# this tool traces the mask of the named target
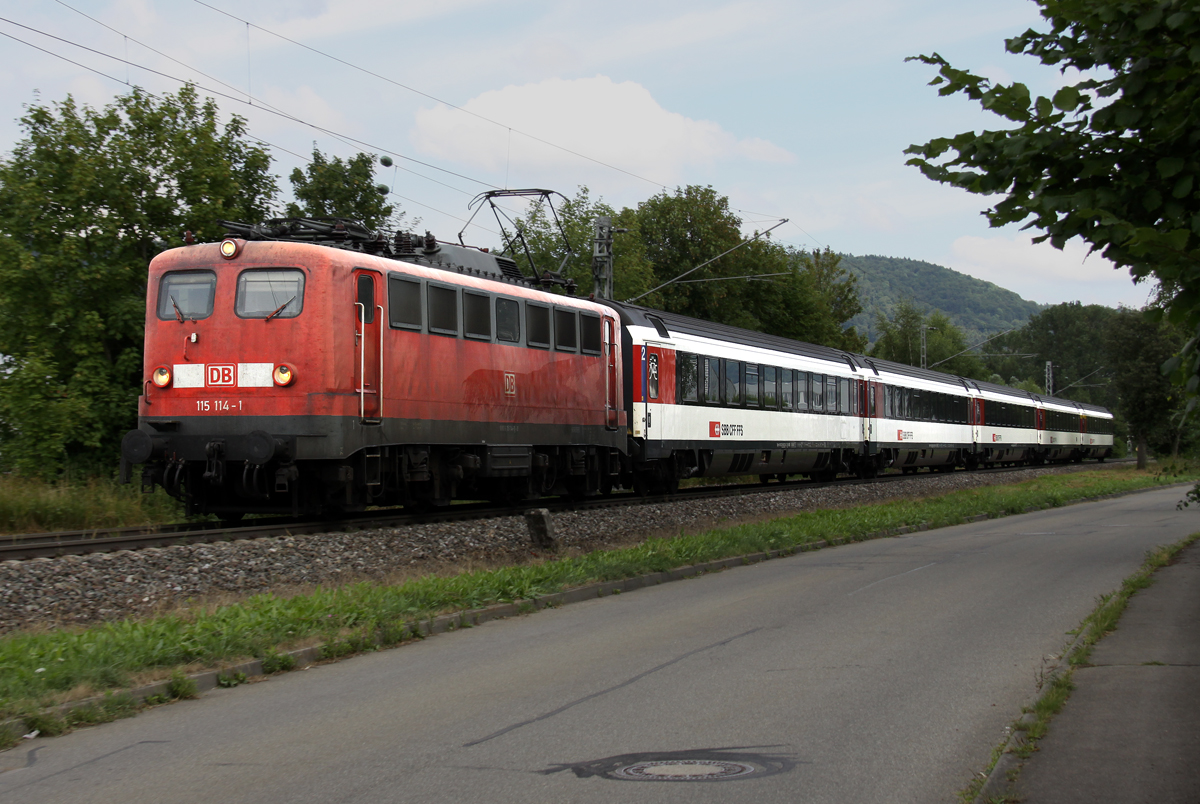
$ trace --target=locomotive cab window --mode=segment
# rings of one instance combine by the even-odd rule
[[[216,279],[215,273],[209,271],[169,272],[161,278],[160,283],[157,313],[159,318],[165,320],[196,320],[206,318],[213,313]]]
[[[526,317],[528,332],[528,342],[530,346],[546,349],[550,348],[550,308],[526,302]]]
[[[561,351],[569,351],[573,352],[577,350],[576,311],[556,308],[554,313],[555,349]]]
[[[359,318],[367,323],[374,323],[375,313],[375,291],[373,277],[367,274],[360,274],[357,278],[356,302],[361,306],[358,310]]]
[[[388,300],[391,327],[420,330],[422,326],[421,293],[421,282],[392,275],[388,279]]]
[[[435,333],[453,336],[458,336],[458,317],[457,292],[455,288],[439,286],[429,284],[428,292],[429,330]]]
[[[487,295],[464,290],[463,295],[463,313],[464,333],[466,337],[474,339],[490,340],[492,336],[491,315],[491,299]]]
[[[497,340],[512,343],[519,343],[521,338],[520,329],[520,322],[519,303],[515,300],[504,298],[497,298],[495,311]]]
[[[239,274],[236,291],[235,312],[237,316],[244,318],[294,318],[302,311],[305,280],[304,272],[297,269],[251,269]],[[370,316],[368,322],[373,320],[374,313],[372,281],[372,305],[368,308]],[[364,277],[370,282],[371,277]]]

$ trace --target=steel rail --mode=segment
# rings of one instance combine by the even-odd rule
[[[689,487],[673,493],[642,496],[629,492],[580,499],[550,498],[526,501],[518,506],[498,506],[486,503],[470,503],[419,513],[397,508],[382,509],[330,519],[308,520],[281,517],[257,519],[232,527],[223,523],[183,523],[145,527],[128,527],[7,535],[0,538],[0,561],[16,561],[166,546],[314,534],[342,531],[460,521],[519,515],[531,508],[545,508],[553,512],[592,510],[613,507],[688,501],[782,491],[897,482],[939,476],[939,473],[895,473],[867,480],[845,479],[819,483],[804,480],[764,483]],[[980,469],[971,474],[997,474],[1041,467],[1018,466]]]

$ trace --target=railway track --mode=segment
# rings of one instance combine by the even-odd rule
[[[894,473],[867,480],[837,480],[825,483],[800,480],[780,482],[689,487],[670,495],[639,496],[631,491],[580,500],[553,498],[527,502],[521,506],[498,506],[482,503],[456,505],[430,512],[416,513],[402,509],[381,509],[332,519],[302,520],[291,518],[263,518],[232,526],[221,523],[185,523],[147,527],[128,527],[10,535],[0,537],[0,561],[24,560],[175,545],[263,538],[479,519],[517,515],[530,508],[546,508],[552,511],[573,511],[776,492],[790,488],[812,489],[833,486],[898,483],[931,475],[927,473],[909,474]],[[976,470],[977,474],[1007,473],[1035,467],[1020,466]]]

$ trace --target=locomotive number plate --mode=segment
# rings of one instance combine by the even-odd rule
[[[210,400],[196,400],[197,412],[207,412],[236,413],[241,411],[243,406],[242,400],[220,399],[214,399]]]

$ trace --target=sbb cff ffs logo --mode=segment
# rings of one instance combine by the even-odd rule
[[[211,364],[206,366],[206,384],[211,387],[214,386],[233,386],[236,384],[235,377],[235,365],[231,364]]]

